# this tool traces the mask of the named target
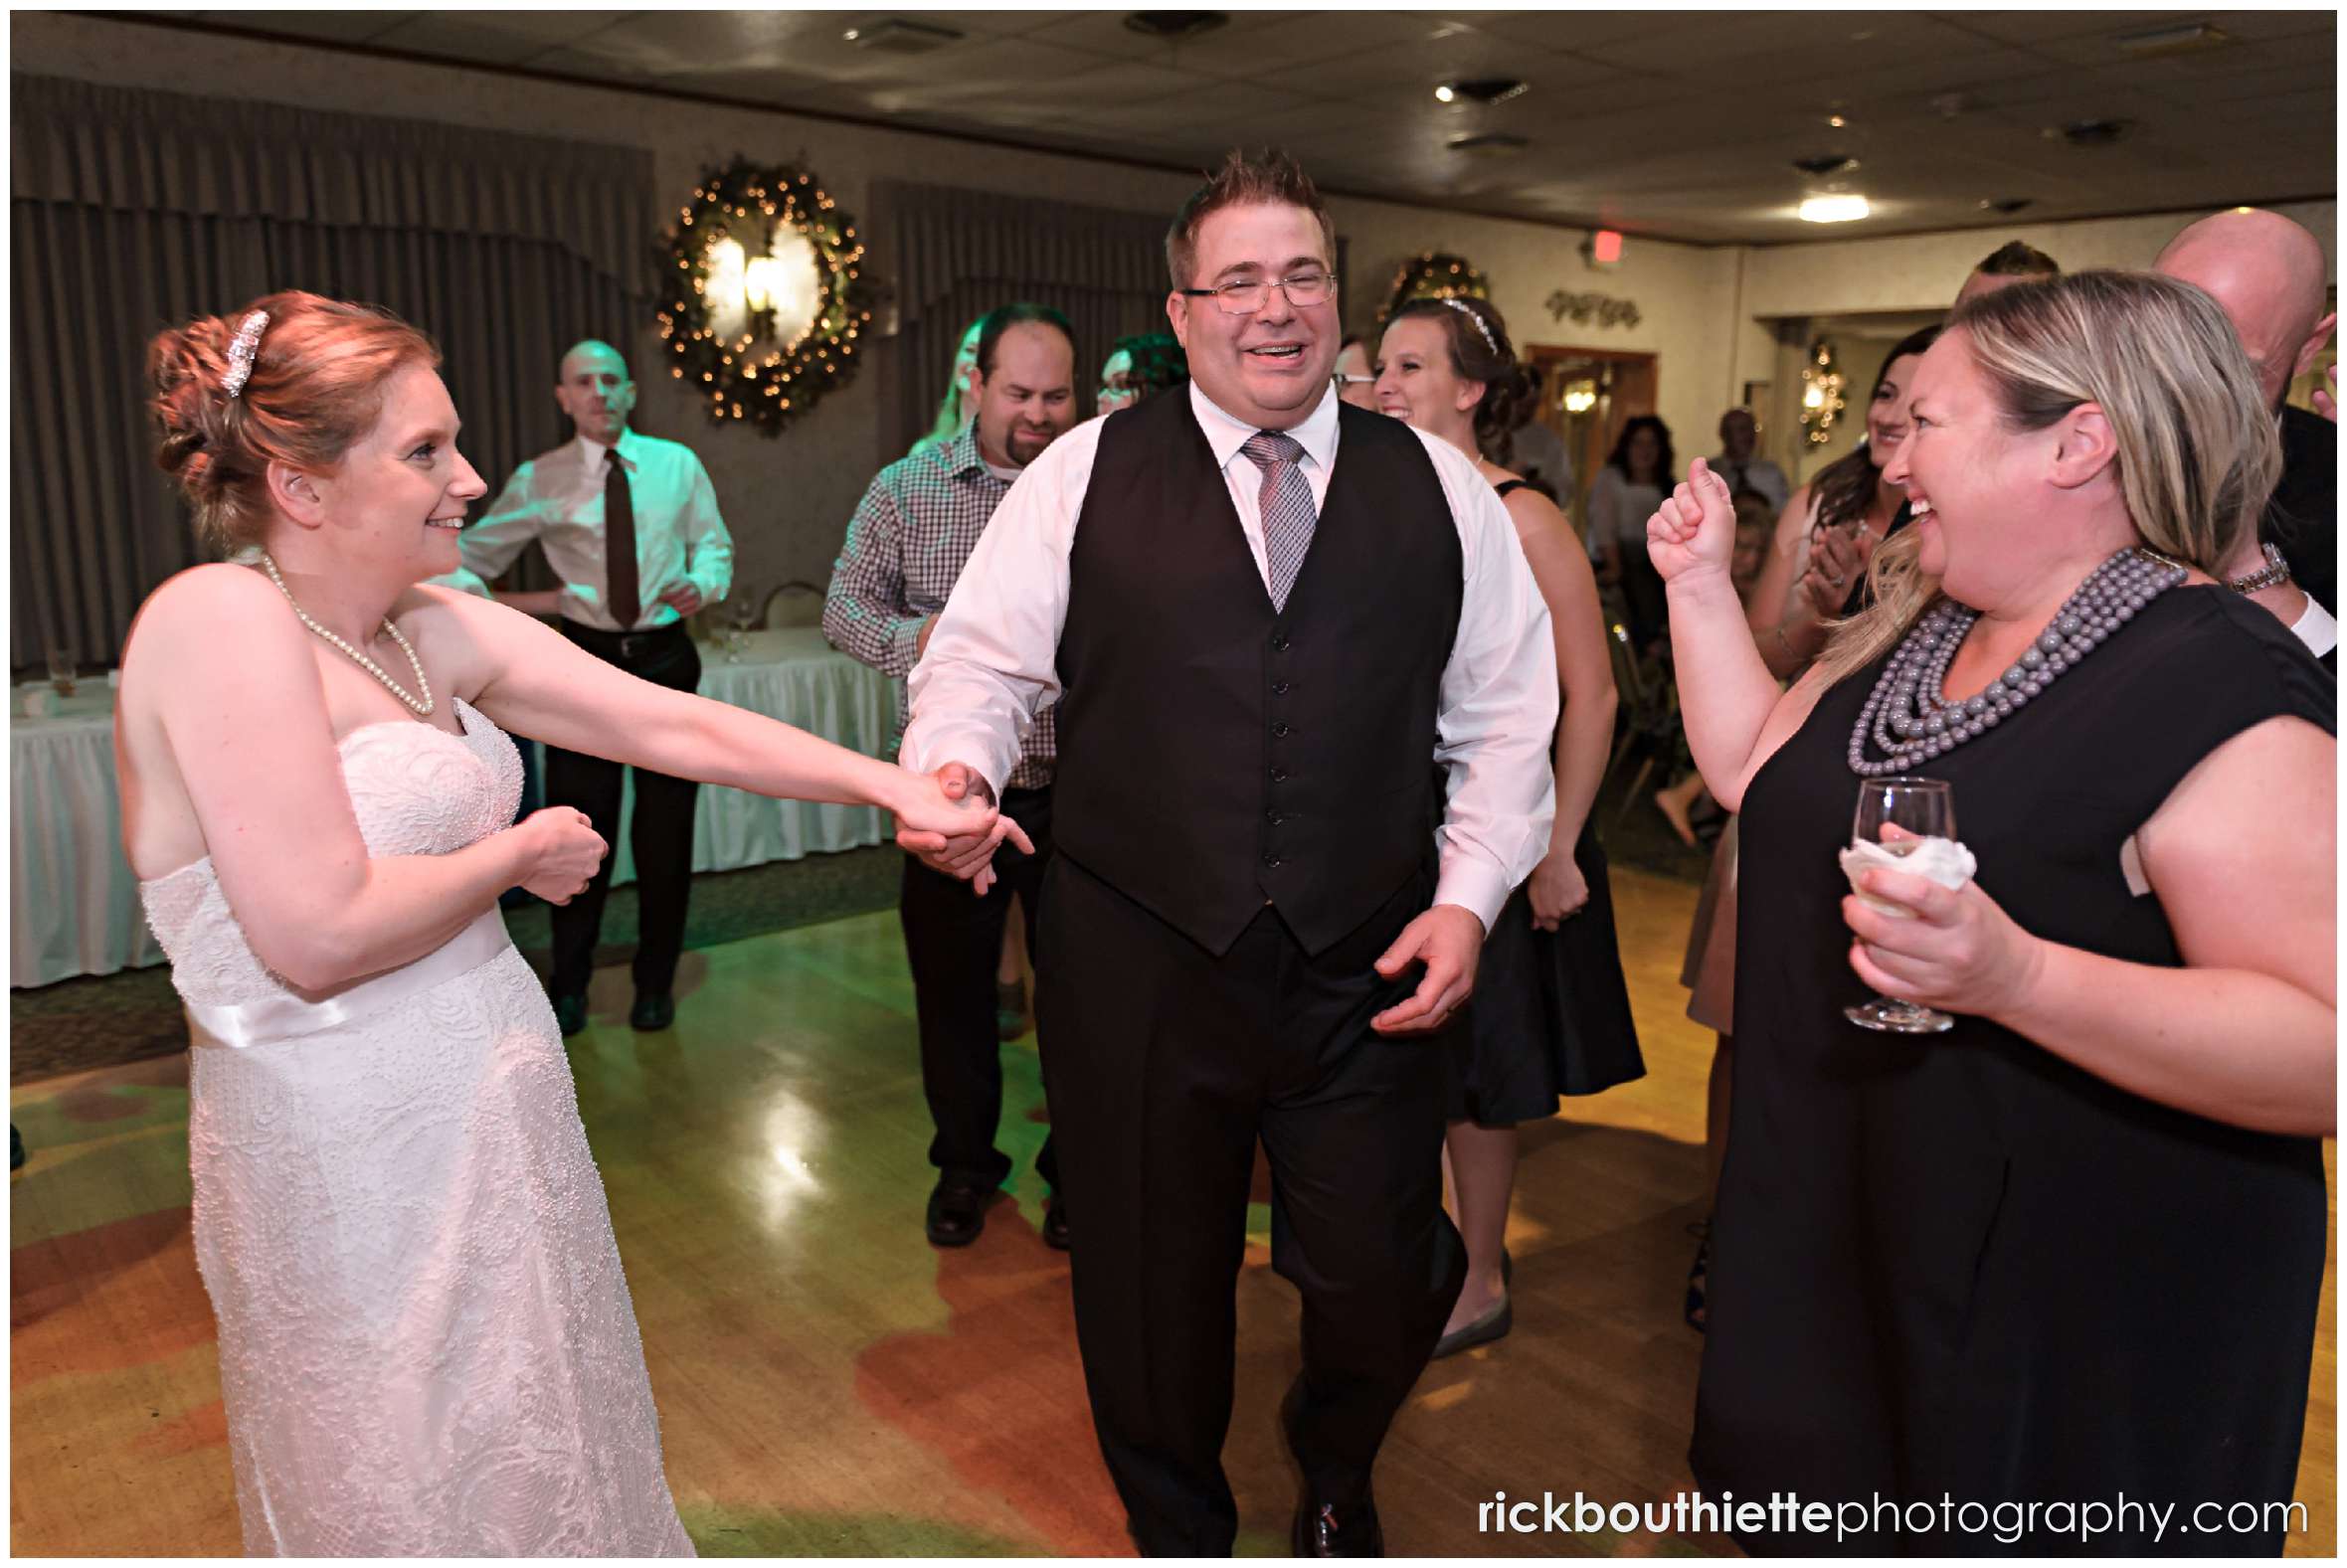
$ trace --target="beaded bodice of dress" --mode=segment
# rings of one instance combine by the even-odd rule
[[[366,725],[345,735],[338,748],[346,787],[368,852],[373,857],[451,853],[511,825],[521,790],[520,759],[511,740],[459,698],[451,700],[464,732],[460,738],[422,721],[396,720]],[[252,952],[206,857],[164,877],[140,884],[147,918],[171,962],[175,986],[186,1000],[206,1005],[245,1002],[288,988]]]

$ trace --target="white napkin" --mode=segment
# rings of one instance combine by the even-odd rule
[[[1869,871],[1883,869],[1925,878],[1949,889],[1960,887],[1973,878],[1977,868],[1974,855],[1958,841],[1932,836],[1922,838],[1915,848],[1903,855],[1895,854],[1886,845],[1858,840],[1840,852],[1840,863],[1856,894],[1864,904],[1887,915],[1903,918],[1912,916],[1908,909],[1865,893],[1859,889],[1859,879]]]

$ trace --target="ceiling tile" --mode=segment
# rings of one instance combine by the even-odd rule
[[[191,14],[198,19],[225,27],[329,42],[352,44],[362,43],[404,21],[426,14],[412,11],[204,11]]]
[[[374,47],[451,58],[473,64],[513,67],[594,34],[626,13],[584,15],[569,11],[501,12],[420,12],[366,40]]]

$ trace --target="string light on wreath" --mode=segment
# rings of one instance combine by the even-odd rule
[[[1488,283],[1478,269],[1461,257],[1446,253],[1426,253],[1404,263],[1397,271],[1386,303],[1376,318],[1380,326],[1405,304],[1420,298],[1468,297],[1489,301]]]
[[[673,356],[672,377],[707,393],[707,415],[716,424],[740,420],[771,436],[853,375],[856,351],[881,301],[881,289],[864,274],[865,249],[851,220],[816,183],[812,172],[796,165],[762,166],[740,156],[724,170],[708,172],[665,236],[662,272],[673,280],[670,301],[656,313],[661,335]]]
[[[1832,345],[1821,337],[1813,343],[1808,360],[1802,371],[1803,387],[1800,421],[1808,445],[1820,445],[1829,440],[1832,429],[1845,410],[1846,379],[1839,368]]]

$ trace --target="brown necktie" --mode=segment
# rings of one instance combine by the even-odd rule
[[[610,610],[622,632],[633,630],[641,612],[632,490],[628,472],[616,448],[608,449],[605,500],[606,550]]]

